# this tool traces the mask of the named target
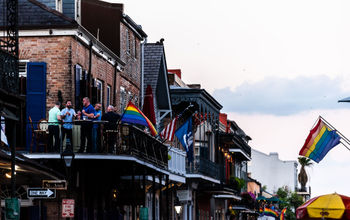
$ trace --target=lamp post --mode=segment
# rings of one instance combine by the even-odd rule
[[[66,147],[65,151],[61,153],[61,158],[64,162],[66,170],[66,178],[68,182],[67,187],[68,192],[68,196],[66,197],[71,197],[71,169],[72,163],[75,157],[75,155],[72,149],[71,144],[69,139],[67,139],[66,146]]]

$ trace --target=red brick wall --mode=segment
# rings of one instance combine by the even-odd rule
[[[88,71],[89,65],[89,48],[72,36],[48,36],[46,37],[21,37],[19,41],[20,53],[20,59],[28,60],[31,62],[47,62],[47,111],[51,108],[58,99],[58,90],[62,92],[63,102],[70,98],[74,103],[74,65],[79,64],[83,70]],[[132,97],[135,104],[140,104],[139,95],[141,67],[140,50],[140,40],[136,38],[136,56],[132,46],[130,55],[126,53],[126,43],[124,38],[121,43],[123,54],[121,58],[126,64],[122,72],[118,72],[117,76],[116,89],[114,87],[114,66],[101,57],[98,53],[93,52],[92,61],[92,77],[103,81],[103,95],[104,103],[106,106],[107,90],[107,85],[111,86],[110,102],[113,104],[115,90],[117,92],[116,103],[117,108],[121,113],[120,93],[120,87],[124,87],[128,94],[126,102]],[[125,39],[127,28],[122,23],[121,29]],[[130,30],[131,41],[135,41],[135,35]]]
[[[49,109],[53,106],[54,102],[58,100],[58,90],[62,90],[62,95],[64,100],[68,98],[72,93],[72,79],[70,70],[71,68],[70,58],[72,50],[70,46],[72,38],[63,36],[57,37],[53,36],[51,37],[21,37],[19,40],[19,55],[20,59],[28,60],[31,62],[45,62],[47,65],[47,109]]]
[[[51,37],[21,37],[19,41],[20,53],[20,59],[28,60],[31,62],[47,62],[47,110],[49,110],[58,99],[58,92],[60,89],[64,101],[68,99],[74,100],[74,65],[79,64],[83,70],[88,70],[89,66],[89,48],[78,41],[73,37],[67,36],[53,36]],[[114,78],[114,66],[101,57],[97,54],[93,52],[92,61],[92,77],[103,81],[104,88],[103,92],[104,103],[106,103],[107,91],[107,85],[111,86],[111,104],[113,104],[113,96],[114,86],[113,82]]]
[[[121,44],[120,57],[126,64],[122,73],[120,73],[120,78],[121,80],[118,89],[122,86],[126,88],[127,92],[131,92],[135,100],[133,100],[135,104],[140,104],[139,97],[140,92],[141,68],[141,50],[140,41],[130,29],[125,25],[121,22],[120,29],[120,34]],[[127,38],[126,36],[129,32],[130,46],[130,52],[127,51]],[[136,47],[136,53],[135,55],[134,44]],[[120,108],[120,102],[119,105]]]

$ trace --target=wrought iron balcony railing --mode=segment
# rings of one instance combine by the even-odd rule
[[[18,61],[15,57],[8,53],[0,49],[0,89],[15,94],[19,93],[18,92],[19,85],[18,80]]]
[[[196,157],[193,164],[191,165],[187,165],[186,168],[187,173],[202,174],[213,178],[222,181],[224,181],[224,167],[220,164],[218,164],[206,158],[198,156],[196,156]]]
[[[77,153],[122,155],[132,155],[144,161],[146,161],[164,169],[168,169],[168,147],[158,140],[144,131],[134,126],[125,124],[118,125],[114,124],[112,125],[106,121],[85,121],[81,120],[71,123],[72,141],[62,128],[64,124],[60,123],[54,129],[45,119],[38,122],[29,122],[26,127],[26,150],[32,153],[60,153],[71,146],[71,150]],[[54,139],[56,134],[59,139]],[[84,147],[82,147],[82,142],[85,142]],[[56,140],[57,140],[58,145],[55,144]],[[70,141],[66,142],[68,138]]]

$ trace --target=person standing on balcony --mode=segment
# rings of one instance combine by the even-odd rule
[[[50,152],[58,152],[59,150],[60,143],[59,132],[59,122],[61,119],[60,110],[59,108],[61,104],[60,102],[56,102],[54,107],[49,110],[49,118],[48,122],[49,124],[48,128],[49,132],[49,148]],[[54,146],[53,143],[53,137],[54,139]]]
[[[100,147],[100,135],[100,126],[98,123],[94,123],[93,126],[92,137],[93,149],[93,153],[96,153]],[[94,120],[95,122],[100,121],[101,121],[102,113],[101,108],[102,110],[102,106],[101,103],[96,103],[95,106],[95,111]]]
[[[113,153],[114,146],[116,142],[117,130],[117,124],[121,117],[120,115],[115,112],[114,111],[114,107],[111,105],[110,104],[107,108],[107,113],[103,114],[102,119],[103,120],[109,122],[105,125],[104,129],[107,136],[107,149],[108,153]]]
[[[63,123],[64,121],[62,128],[61,127],[62,138],[62,142],[66,136],[67,139],[66,140],[70,139],[70,143],[72,143],[73,142],[72,137],[72,132],[73,126],[72,121],[73,123],[73,118],[76,117],[76,113],[74,109],[72,107],[72,102],[69,100],[67,100],[66,104],[66,108],[64,108],[61,112],[61,116]],[[72,146],[71,144],[70,146]],[[72,150],[71,148],[70,150]]]
[[[92,142],[92,121],[90,120],[93,120],[95,115],[95,111],[94,107],[90,104],[90,101],[88,97],[84,97],[86,98],[83,98],[83,104],[82,117],[84,121],[87,121],[84,123],[82,123],[81,128],[81,144],[80,148],[78,152],[81,153],[85,151],[85,142],[87,138],[87,152],[91,152],[92,145],[91,140]]]

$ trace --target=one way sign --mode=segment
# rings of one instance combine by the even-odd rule
[[[28,188],[27,191],[27,197],[30,198],[55,198],[56,196],[56,191],[55,189],[51,189],[35,188]]]

